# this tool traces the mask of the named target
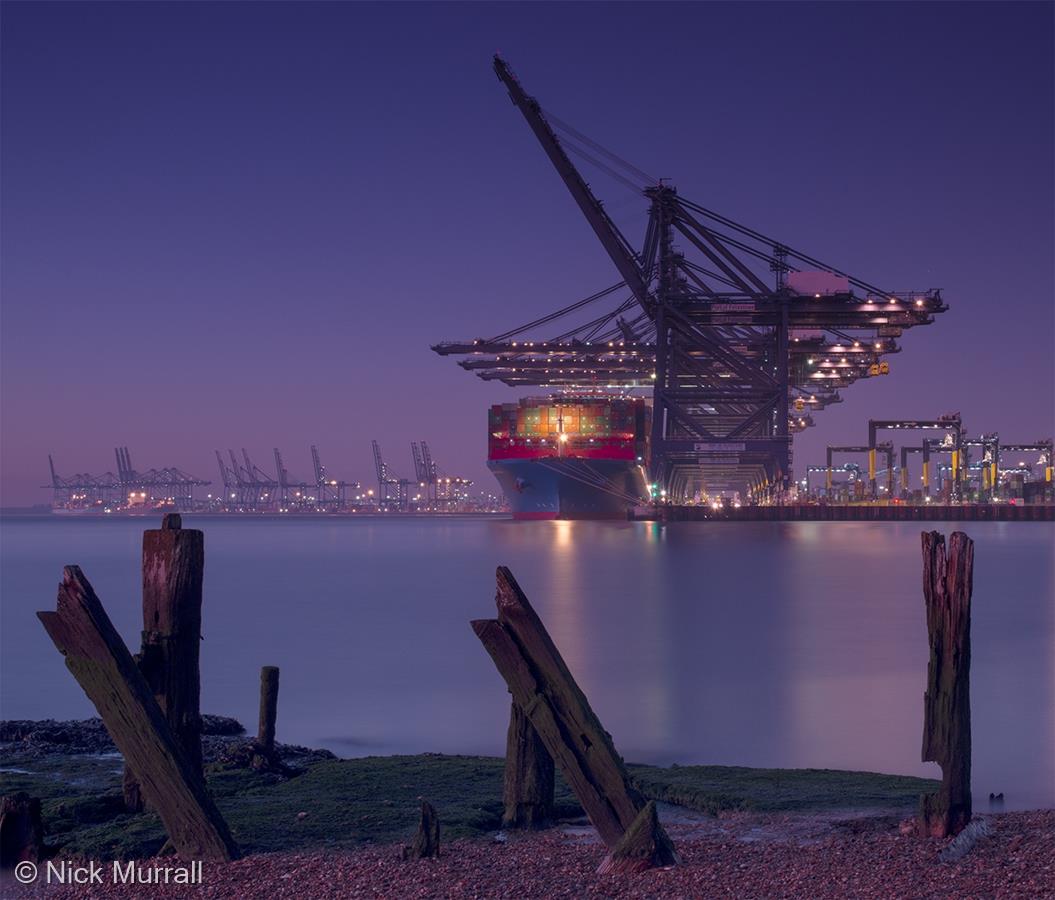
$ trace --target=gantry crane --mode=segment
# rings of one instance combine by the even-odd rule
[[[378,481],[378,505],[383,509],[391,509],[405,512],[409,507],[409,494],[410,482],[406,479],[397,478],[391,475],[386,463],[384,463],[380,447],[377,441],[373,439],[372,444],[376,473]]]
[[[770,499],[781,498],[790,480],[792,433],[813,423],[806,414],[839,400],[839,390],[860,379],[888,373],[890,364],[881,358],[899,350],[896,340],[906,328],[927,324],[947,308],[939,290],[899,293],[878,288],[684,197],[668,182],[651,178],[545,111],[523,88],[504,60],[495,56],[493,67],[623,280],[558,311],[491,338],[436,344],[436,353],[467,357],[459,364],[483,378],[517,386],[542,385],[577,388],[648,388],[652,393],[651,476],[676,501],[703,490],[712,494],[734,490]],[[622,234],[571,160],[568,151],[587,159],[635,190],[647,204],[648,222],[640,249]],[[539,329],[559,320],[592,315],[604,302],[606,311],[549,339],[532,339]],[[675,245],[675,239],[686,242],[695,260]]]
[[[868,431],[869,471],[869,490],[873,500],[878,498],[876,474],[877,433],[881,430],[907,430],[944,431],[947,437],[942,440],[941,446],[950,449],[951,459],[952,480],[951,499],[960,500],[962,476],[961,465],[962,422],[959,413],[952,413],[929,420],[900,419],[896,420],[869,420]],[[888,478],[888,490],[892,495],[893,487]],[[925,441],[924,447],[925,461],[927,457],[927,445]]]
[[[326,468],[321,462],[320,452],[315,444],[310,446],[316,483],[317,504],[322,510],[335,511],[345,508],[347,504],[347,490],[350,486],[354,491],[360,487],[359,482],[349,482],[342,480],[334,479],[327,475]]]

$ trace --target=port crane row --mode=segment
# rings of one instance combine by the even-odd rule
[[[213,482],[190,475],[177,468],[150,469],[141,473],[134,468],[128,447],[115,448],[117,471],[96,475],[80,473],[65,477],[57,473],[52,455],[48,457],[53,495],[52,509],[68,512],[120,512],[161,508],[182,511],[254,512],[331,512],[356,511],[427,512],[471,511],[497,508],[499,499],[491,494],[483,498],[471,496],[472,480],[458,476],[445,476],[438,468],[425,441],[411,443],[416,481],[392,474],[375,439],[372,444],[378,486],[364,488],[360,482],[337,479],[328,472],[315,445],[310,446],[313,479],[299,479],[290,473],[278,448],[273,448],[275,475],[256,465],[244,447],[240,457],[232,450],[215,452],[222,488],[202,499],[195,496],[195,488],[209,488]]]
[[[576,302],[490,338],[441,342],[431,348],[440,355],[462,357],[459,365],[485,380],[497,380],[514,387],[547,386],[557,389],[648,389],[653,400],[650,477],[675,503],[703,493],[739,492],[757,502],[780,502],[791,487],[792,435],[813,425],[813,413],[841,400],[841,391],[861,379],[889,374],[889,356],[901,351],[897,339],[909,328],[928,324],[948,308],[939,289],[893,291],[859,279],[681,195],[669,181],[653,178],[558,119],[528,95],[506,62],[496,55],[493,68],[617,270],[620,281]],[[618,228],[568,155],[580,157],[635,191],[648,213],[642,243],[634,245]]]
[[[998,434],[989,432],[973,438],[965,432],[959,412],[930,419],[868,420],[868,444],[852,446],[827,446],[825,466],[809,466],[800,486],[809,498],[833,500],[896,500],[923,503],[933,500],[952,501],[998,502],[1002,500],[1051,501],[1055,474],[1052,439],[1043,439],[1026,443],[1002,443]],[[903,431],[929,432],[918,445],[904,444],[900,447],[900,467],[895,467],[895,448],[892,440],[878,441],[880,433],[891,437]],[[858,453],[867,457],[867,476],[854,464],[835,465],[835,456]],[[909,457],[912,453],[921,455],[920,488],[913,488],[909,476]],[[824,491],[814,490],[810,475],[824,473]],[[931,457],[938,454],[948,454],[948,461],[932,469]],[[835,486],[834,474],[841,472],[849,476],[842,486]],[[879,460],[885,461],[885,468],[879,468]]]

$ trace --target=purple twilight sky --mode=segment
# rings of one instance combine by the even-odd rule
[[[932,326],[907,333],[889,377],[856,384],[796,442],[795,468],[822,461],[825,443],[864,441],[867,417],[929,416],[960,409],[970,432],[998,430],[1004,440],[1032,440],[1053,432],[1053,8],[1052,3],[653,4],[3,3],[2,14],[2,504],[46,503],[47,453],[65,473],[114,469],[113,446],[127,443],[137,468],[173,466],[216,480],[213,448],[244,447],[267,470],[277,444],[294,476],[308,477],[312,442],[335,476],[373,480],[370,440],[377,437],[397,474],[412,474],[409,440],[427,439],[441,468],[492,484],[484,466],[487,404],[517,396],[511,389],[479,381],[428,349],[436,340],[493,335],[617,281],[612,266],[489,66],[500,50],[543,106],[646,171],[671,178],[683,194],[864,278],[901,290],[942,287],[951,309]],[[599,172],[583,170],[622,228],[639,239],[646,204]]]

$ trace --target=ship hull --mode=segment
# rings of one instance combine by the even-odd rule
[[[615,460],[568,458],[547,458],[543,459],[489,459],[488,465],[498,481],[510,505],[515,520],[544,519],[627,519],[629,508],[647,501],[648,495],[643,469],[632,460]]]

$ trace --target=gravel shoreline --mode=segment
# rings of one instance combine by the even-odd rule
[[[818,816],[774,816],[740,813],[720,816],[708,823],[668,824],[684,864],[631,876],[597,876],[594,871],[605,853],[590,833],[550,832],[512,835],[496,840],[459,840],[444,846],[440,859],[402,863],[396,844],[345,851],[259,854],[225,865],[206,865],[202,886],[112,886],[39,889],[5,882],[3,896],[72,898],[125,897],[280,898],[508,898],[695,898],[834,898],[1055,897],[1055,810],[987,815],[991,831],[961,860],[943,864],[938,855],[950,841],[922,840],[904,835],[886,819],[834,822],[827,816],[827,827],[803,827],[811,822],[825,825]],[[160,865],[175,865],[170,859],[155,861]]]

